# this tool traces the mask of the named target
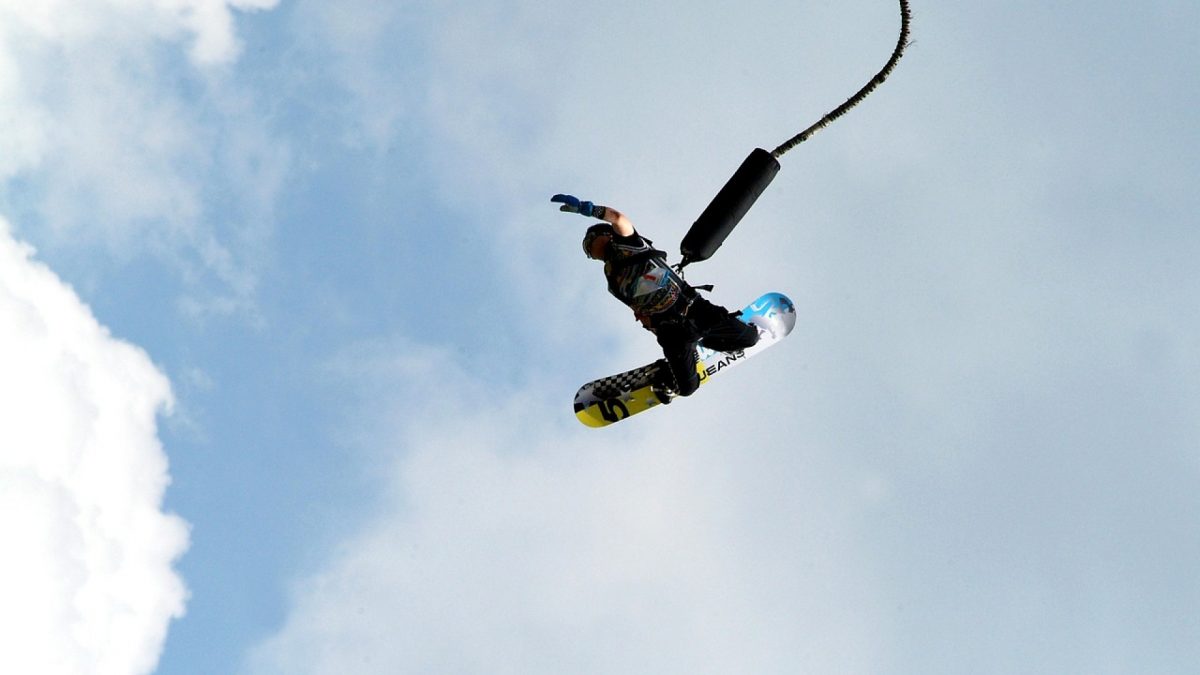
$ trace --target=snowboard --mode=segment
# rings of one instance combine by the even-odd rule
[[[660,366],[657,362],[584,384],[578,391],[574,400],[575,416],[588,427],[604,427],[663,404],[650,385],[656,380]],[[791,300],[781,293],[766,293],[747,305],[740,313],[739,319],[757,328],[760,340],[749,349],[733,352],[718,352],[699,346],[697,369],[702,386],[718,374],[779,342],[791,332],[796,322],[796,312]]]

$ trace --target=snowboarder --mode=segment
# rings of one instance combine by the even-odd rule
[[[736,314],[706,300],[666,263],[666,253],[653,247],[651,241],[638,234],[630,220],[616,209],[581,200],[571,195],[557,194],[550,200],[562,204],[560,210],[602,220],[587,229],[582,242],[585,254],[590,258],[603,261],[609,292],[632,309],[636,319],[656,336],[665,358],[659,362],[662,379],[655,384],[655,392],[664,403],[669,402],[672,395],[689,396],[700,386],[700,378],[697,369],[697,343],[713,351],[732,352],[749,348],[758,341],[758,329],[739,320]]]

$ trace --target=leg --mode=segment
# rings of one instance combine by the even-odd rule
[[[703,336],[700,344],[715,351],[730,352],[742,350],[753,346],[758,340],[758,329],[737,319],[737,313],[731,313],[724,308],[713,304],[702,298],[697,298],[689,312],[689,317],[695,322]]]
[[[685,323],[670,323],[659,326],[656,331],[658,341],[664,353],[668,374],[673,377],[672,387],[679,396],[688,396],[695,392],[701,383],[696,368],[697,362],[696,343],[698,335]]]

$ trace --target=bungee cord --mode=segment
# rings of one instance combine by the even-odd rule
[[[909,29],[911,18],[910,8],[907,0],[899,0],[901,12],[901,27],[899,37],[889,60],[877,74],[853,96],[828,113],[815,123],[773,150],[771,155],[778,160],[781,156],[842,116],[868,96],[871,92],[886,80],[897,64],[909,42]]]
[[[760,148],[754,150],[717,194],[688,231],[680,245],[683,261],[677,266],[680,271],[690,263],[708,259],[721,245],[781,169],[778,158],[839,118],[863,100],[891,74],[909,42],[909,29],[911,18],[908,0],[899,0],[901,15],[901,29],[896,45],[889,59],[882,69],[855,94],[809,127],[770,152]]]

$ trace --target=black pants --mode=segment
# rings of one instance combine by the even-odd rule
[[[696,297],[685,315],[666,318],[657,323],[654,328],[658,342],[662,348],[673,382],[663,381],[672,386],[680,396],[689,396],[700,386],[700,378],[696,369],[697,363],[696,344],[715,351],[730,352],[741,350],[754,345],[758,339],[758,329],[739,320],[737,315],[700,297]]]

